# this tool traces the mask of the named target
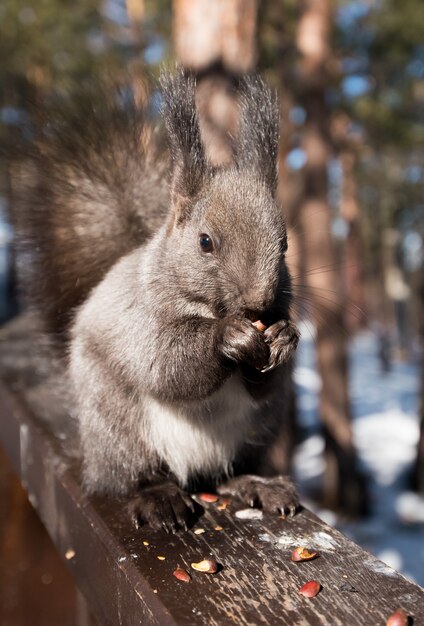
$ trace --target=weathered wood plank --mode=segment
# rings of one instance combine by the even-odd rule
[[[27,498],[26,494],[11,467],[0,445],[0,625],[5,626],[44,626],[48,625],[61,626],[99,626],[90,616],[86,601],[76,587],[75,582],[59,556],[55,547]]]
[[[235,501],[225,510],[218,510],[216,503],[208,505],[206,513],[195,526],[205,528],[205,533],[196,536],[193,531],[172,537],[146,528],[136,531],[129,523],[123,503],[104,499],[88,499],[80,488],[77,465],[66,453],[68,446],[67,433],[55,434],[25,406],[36,397],[44,399],[34,405],[38,413],[45,406],[48,413],[57,403],[49,383],[40,372],[31,374],[31,368],[39,368],[40,351],[21,324],[0,334],[0,374],[6,382],[0,385],[0,434],[28,491],[30,499],[101,623],[107,625],[159,624],[192,626],[208,624],[212,626],[241,625],[304,625],[323,624],[346,626],[370,624],[384,626],[388,615],[401,606],[413,619],[415,625],[424,624],[424,590],[379,561],[305,510],[291,520],[265,515],[262,520],[239,521],[233,514],[239,507]],[[190,563],[211,556],[222,565],[222,570],[213,576],[192,572],[192,581],[187,584],[175,579],[171,574],[178,565],[190,571]],[[299,544],[320,551],[320,557],[313,561],[297,564],[290,561],[291,550]],[[311,578],[321,583],[323,589],[316,598],[308,599],[299,595],[298,588]],[[13,367],[10,355],[13,349],[23,356],[20,368]],[[356,591],[343,591],[343,585],[347,581]],[[14,347],[8,339],[13,335]]]

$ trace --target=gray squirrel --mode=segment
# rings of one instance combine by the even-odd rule
[[[288,477],[269,475],[263,459],[275,439],[285,410],[291,360],[300,336],[290,317],[291,287],[286,261],[287,233],[281,209],[276,200],[279,118],[276,97],[258,76],[246,76],[239,82],[240,124],[234,143],[234,164],[223,168],[209,165],[201,139],[195,103],[195,79],[180,68],[172,74],[162,75],[163,115],[169,143],[170,163],[146,146],[145,113],[129,97],[106,97],[95,105],[81,96],[77,110],[49,117],[42,138],[34,142],[33,154],[17,182],[12,211],[21,247],[32,259],[31,271],[25,266],[27,288],[37,300],[50,330],[65,339],[71,388],[77,409],[83,464],[83,483],[88,492],[123,497],[135,522],[172,532],[190,527],[195,509],[189,491],[205,486],[270,511],[294,514],[299,503],[296,489]]]

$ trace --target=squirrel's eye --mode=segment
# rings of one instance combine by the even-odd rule
[[[209,253],[213,251],[214,247],[212,239],[208,234],[204,233],[200,234],[199,239],[200,247],[202,252]]]

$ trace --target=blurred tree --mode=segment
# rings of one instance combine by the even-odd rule
[[[424,237],[423,208],[424,186],[424,46],[424,14],[420,0],[409,0],[399,3],[393,0],[355,5],[350,2],[340,2],[339,38],[338,42],[345,71],[344,83],[345,87],[343,106],[353,118],[365,137],[359,156],[358,178],[363,208],[365,261],[370,279],[369,292],[373,316],[381,321],[381,333],[387,338],[389,325],[396,326],[400,356],[407,359],[410,337],[418,330],[419,336],[423,337],[424,299],[422,262],[419,258],[420,252],[401,248],[411,233]],[[424,494],[424,359],[420,359],[422,369],[421,432],[414,473],[414,485]],[[409,262],[405,262],[405,253],[410,256]],[[424,349],[424,342],[421,338],[421,349]]]
[[[365,271],[363,265],[363,238],[361,222],[361,207],[358,189],[358,162],[362,139],[360,133],[353,133],[349,130],[352,126],[352,120],[344,111],[334,111],[330,119],[330,130],[336,157],[340,165],[340,191],[339,204],[337,212],[341,230],[340,264],[343,281],[343,300],[348,303],[344,311],[346,327],[350,335],[365,326],[366,320]]]
[[[126,7],[129,23],[130,37],[132,45],[132,57],[129,61],[128,67],[129,71],[133,78],[133,88],[136,101],[142,104],[147,102],[148,96],[145,73],[145,66],[143,56],[146,44],[145,39],[144,24],[146,9],[144,0],[126,0]]]
[[[127,32],[122,32],[122,25],[115,22],[106,15],[102,0],[88,0],[84,2],[74,2],[55,0],[4,0],[0,7],[0,57],[9,61],[0,65],[0,108],[1,112],[0,141],[11,136],[10,131],[14,129],[27,138],[30,132],[29,112],[39,99],[52,93],[71,92],[85,82],[89,83],[96,76],[115,76],[122,69],[123,63],[130,53],[131,42]],[[8,171],[3,167],[3,179]]]
[[[298,68],[301,97],[306,116],[303,138],[303,145],[306,155],[306,162],[304,170],[304,195],[299,217],[302,229],[302,253],[306,262],[305,276],[315,314],[317,353],[317,362],[322,382],[319,411],[323,426],[325,442],[325,463],[323,493],[325,505],[331,508],[339,508],[351,514],[358,514],[364,511],[366,504],[366,493],[364,481],[358,470],[356,453],[353,442],[348,386],[347,351],[340,275],[337,269],[337,259],[331,231],[331,216],[328,201],[328,165],[332,152],[326,91],[330,81],[332,8],[331,0],[305,0],[302,4],[302,10],[298,25],[296,40],[299,56]]]
[[[384,287],[387,281],[387,253],[384,249],[384,239],[381,235],[387,229],[405,230],[405,225],[413,220],[413,215],[422,201],[424,190],[424,154],[422,149],[424,141],[423,111],[424,97],[424,18],[419,0],[406,0],[401,4],[391,0],[380,3],[374,2],[359,5],[349,2],[340,2],[337,42],[343,74],[340,105],[349,115],[365,138],[359,151],[358,183],[361,189],[360,200],[364,208],[364,238],[367,273],[371,278],[371,287],[379,294],[372,312],[385,326],[394,321],[394,311]]]
[[[412,480],[412,486],[420,495],[424,496],[424,263],[421,268],[421,283],[418,291],[419,301],[419,326],[420,346],[422,351],[421,358],[421,391],[420,414],[420,433],[417,448],[417,455],[415,464],[413,469]]]
[[[198,78],[197,100],[200,113],[201,128],[208,150],[209,158],[215,163],[231,162],[232,154],[228,134],[236,132],[238,111],[234,88],[241,73],[254,69],[256,57],[255,41],[257,4],[256,0],[199,0],[195,3],[185,0],[173,0],[174,16],[174,42],[176,59],[185,67],[195,72]]]
[[[59,89],[69,85],[70,80],[80,81],[88,78],[92,72],[113,68],[118,56],[105,32],[111,32],[112,28],[101,12],[102,3],[98,0],[88,0],[84,3],[54,0],[42,0],[36,3],[32,0],[4,0],[1,7],[0,38],[0,50],[1,58],[8,59],[8,63],[0,66],[0,96],[5,100],[15,88],[15,96],[54,86]]]

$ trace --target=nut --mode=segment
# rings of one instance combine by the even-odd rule
[[[177,578],[179,580],[187,583],[191,581],[191,577],[187,571],[181,568],[177,568],[173,573],[173,576]]]
[[[253,327],[254,325],[258,331],[263,332],[267,329],[267,326],[260,320],[256,320],[258,321],[252,322]]]
[[[231,503],[231,499],[229,498],[220,498],[218,506],[217,505],[218,510],[226,510],[227,506]]]
[[[399,609],[396,611],[387,619],[386,626],[407,626],[408,624],[408,617],[406,613],[401,609]]]
[[[218,497],[216,494],[206,493],[202,493],[198,496],[201,501],[208,503],[213,503],[217,502],[219,498]]]
[[[296,547],[293,551],[291,555],[291,560],[294,562],[311,561],[319,556],[318,552],[314,551],[309,551],[306,547],[300,546],[301,547]]]
[[[203,573],[207,573],[212,574],[217,572],[218,570],[218,565],[216,561],[212,559],[205,559],[197,563],[191,563],[191,567],[195,570]]]
[[[238,519],[249,520],[258,519],[262,519],[263,515],[263,511],[261,509],[251,508],[247,508],[249,509],[244,509],[236,511],[235,515]]]
[[[299,593],[309,598],[315,597],[320,591],[321,589],[321,584],[316,581],[310,581],[306,583],[299,589]]]

